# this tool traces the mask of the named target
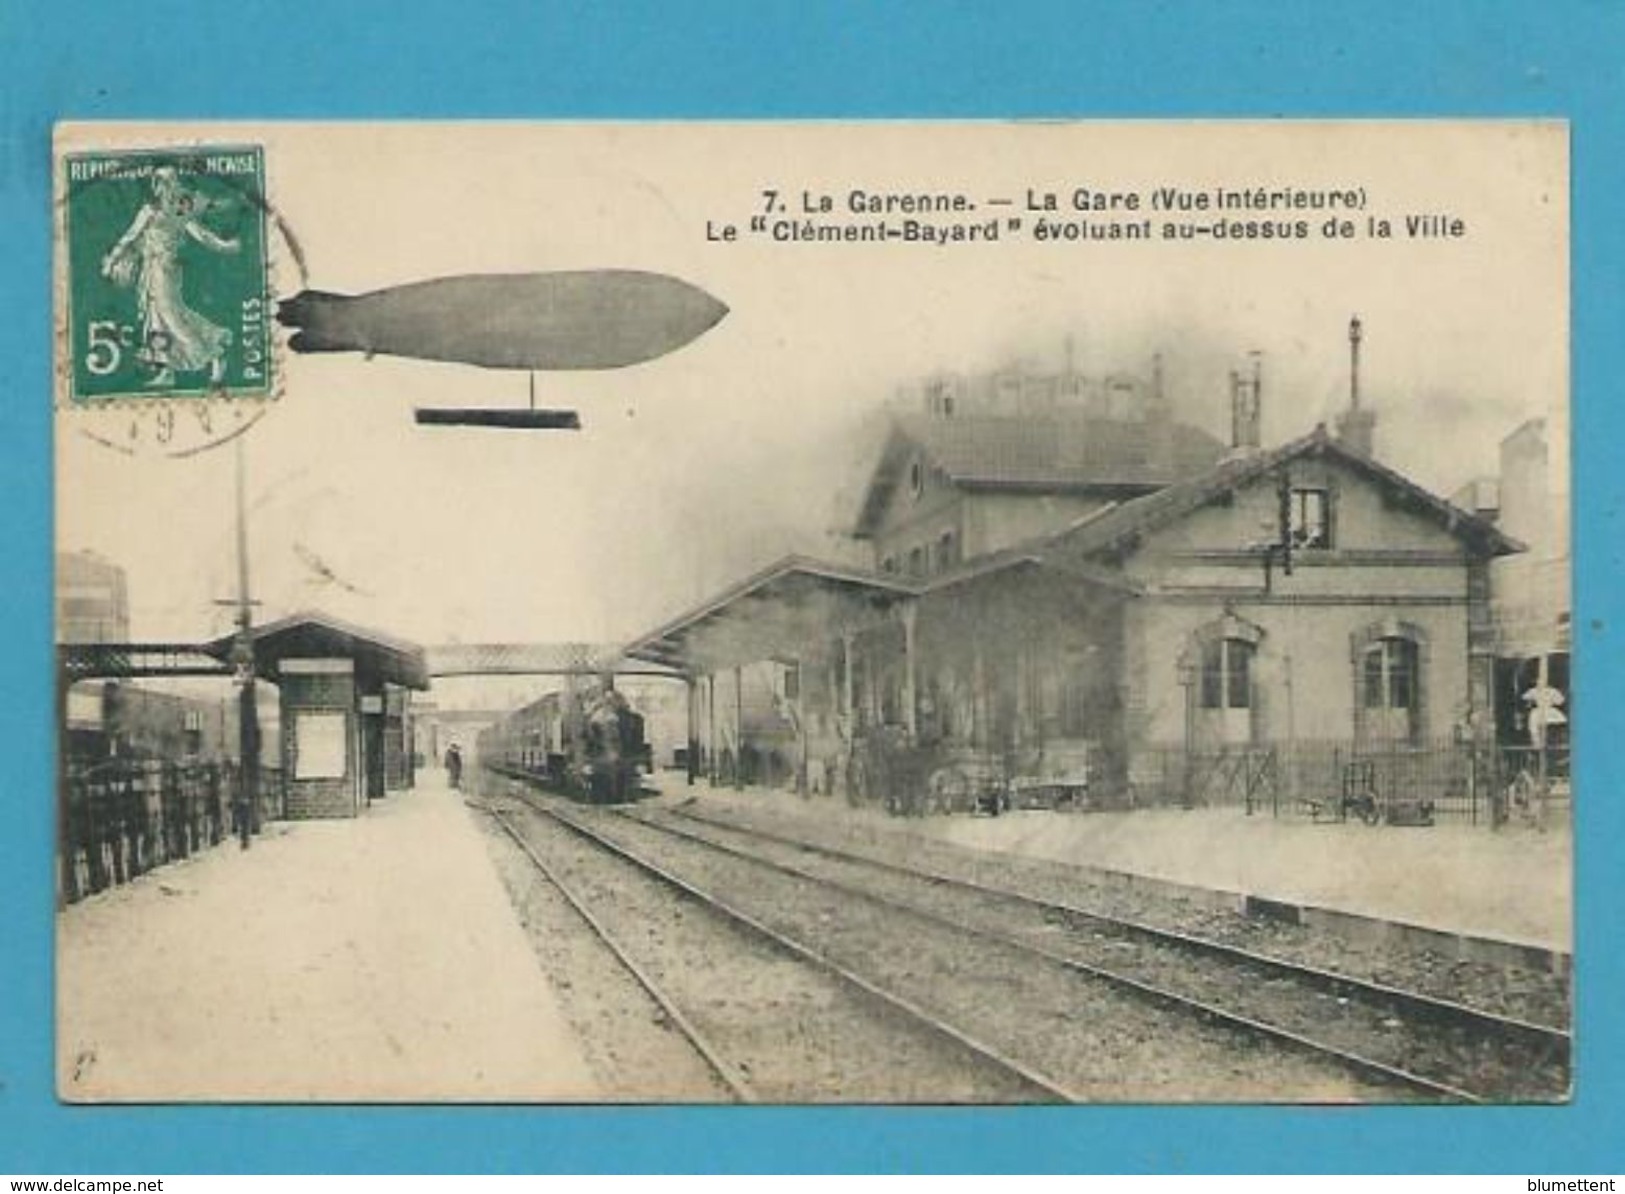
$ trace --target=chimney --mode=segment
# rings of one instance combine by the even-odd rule
[[[1166,421],[1171,417],[1165,384],[1163,356],[1161,352],[1157,352],[1152,355],[1149,402],[1148,407],[1148,419]]]
[[[1232,410],[1232,453],[1238,454],[1256,451],[1261,447],[1261,352],[1250,352],[1251,366],[1250,376],[1244,376],[1232,369],[1230,375]]]
[[[1362,456],[1370,457],[1374,455],[1375,411],[1360,406],[1359,360],[1362,326],[1357,314],[1350,321],[1348,333],[1350,345],[1350,396],[1349,407],[1337,420],[1337,438],[1340,444]]]
[[[1179,474],[1179,462],[1175,459],[1172,411],[1166,394],[1162,354],[1158,352],[1152,356],[1149,393],[1144,408],[1144,419],[1147,429],[1147,443],[1150,462],[1154,470],[1172,481]]]

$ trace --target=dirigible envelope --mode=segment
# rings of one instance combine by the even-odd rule
[[[654,359],[680,348],[720,322],[729,308],[701,288],[667,275],[626,269],[448,277],[401,285],[354,296],[307,290],[279,304],[277,321],[297,329],[289,343],[296,352],[358,352],[467,363],[492,368],[531,370],[599,370],[623,367]]]

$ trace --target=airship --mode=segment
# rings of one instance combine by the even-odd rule
[[[693,341],[723,319],[729,308],[700,287],[662,273],[614,269],[442,277],[354,295],[306,290],[278,304],[277,321],[293,330],[288,346],[299,353],[353,352],[468,364],[493,369],[541,371],[618,369],[657,359]],[[419,423],[478,423],[489,426],[572,426],[573,412],[532,412],[467,412],[470,416],[503,414],[503,418],[463,417],[463,412],[419,411]]]
[[[288,342],[294,351],[308,353],[352,351],[523,370],[601,370],[621,368],[658,358],[686,345],[722,320],[729,308],[701,288],[668,275],[632,270],[590,270],[498,275],[485,274],[437,278],[350,296],[308,289],[278,304],[277,321],[296,330]]]

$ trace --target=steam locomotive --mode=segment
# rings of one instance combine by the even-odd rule
[[[617,803],[636,799],[640,791],[640,776],[651,760],[643,719],[607,681],[551,693],[518,710],[477,736],[476,749],[481,766],[498,773],[533,780],[577,798],[594,803]]]

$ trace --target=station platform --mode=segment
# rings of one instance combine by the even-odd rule
[[[70,1102],[576,1102],[598,1094],[589,1069],[497,877],[461,794],[446,788],[441,771],[429,771],[414,790],[393,793],[352,820],[271,823],[246,852],[230,842],[69,907],[57,914],[58,1096]]]
[[[1411,937],[1419,944],[1447,946],[1450,952],[1564,970],[1572,953],[1572,839],[1567,817],[1543,829],[1518,824],[1500,829],[1445,823],[1427,827],[1372,826],[1245,814],[1240,808],[1148,809],[1123,812],[1016,811],[991,816],[896,817],[831,796],[807,796],[773,788],[712,788],[703,778],[690,788],[678,773],[662,773],[654,781],[666,799],[695,798],[719,806],[770,807],[776,816],[821,820],[843,817],[878,835],[918,835],[972,849],[1005,852],[1108,871],[1128,881],[1145,880],[1222,904],[1268,903],[1352,937]]]

